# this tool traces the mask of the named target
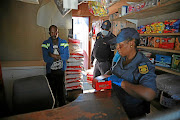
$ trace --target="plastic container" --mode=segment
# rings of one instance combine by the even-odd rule
[[[166,107],[170,108],[174,107],[178,105],[180,105],[180,101],[174,100],[173,97],[172,99],[170,95],[162,91],[161,94],[160,100],[160,104]]]

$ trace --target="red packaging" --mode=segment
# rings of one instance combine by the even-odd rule
[[[180,50],[180,37],[177,37],[176,39],[175,46],[175,50]]]
[[[162,38],[160,41],[159,48],[170,49],[174,49],[175,39],[176,38]]]
[[[93,79],[93,75],[91,74],[87,74],[87,82],[91,84],[92,84]]]
[[[99,77],[94,78],[92,82],[92,87],[97,90],[106,89],[111,89],[112,88],[111,83],[111,81],[108,81],[102,80],[106,77],[102,76],[97,76]]]

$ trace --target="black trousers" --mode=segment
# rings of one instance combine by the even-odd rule
[[[64,105],[66,104],[65,100],[66,102],[65,92],[66,94],[65,89],[65,83],[64,85],[65,79],[65,75],[64,71],[58,70],[55,70],[51,71],[51,73],[46,74],[48,80],[52,91],[55,99],[55,107],[59,107]]]

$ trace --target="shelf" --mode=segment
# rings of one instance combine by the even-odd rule
[[[114,19],[113,20],[113,21],[117,21],[127,19],[142,19],[155,16],[161,15],[174,12],[179,11],[180,11],[180,0],[171,0],[167,2],[158,6],[155,6],[148,8],[145,9],[137,12],[133,12],[118,18]]]
[[[157,66],[154,67],[158,70],[164,71],[175,75],[176,75],[180,76],[180,72],[173,70],[169,68],[168,68]]]
[[[180,33],[151,33],[149,34],[140,34],[140,36],[180,36]]]
[[[160,51],[173,53],[177,53],[180,54],[180,51],[176,50],[172,50],[159,48],[148,47],[144,46],[137,46],[137,48],[146,49]]]

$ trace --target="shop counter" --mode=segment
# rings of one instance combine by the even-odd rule
[[[89,93],[81,94],[77,97],[77,99],[70,103],[64,106],[57,108],[40,111],[17,115],[4,118],[2,119],[5,120],[127,120],[128,118],[120,102],[113,91],[111,90],[107,90],[103,91],[98,91],[93,93]]]

